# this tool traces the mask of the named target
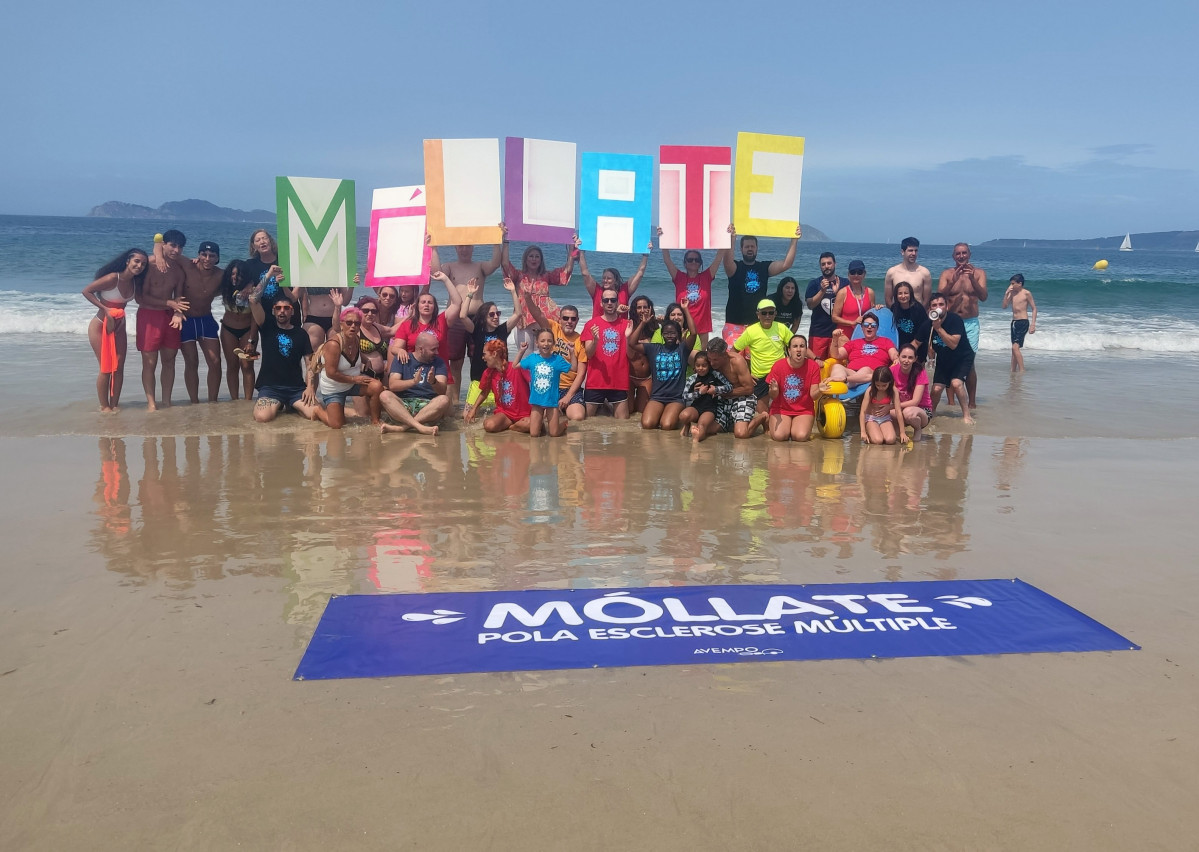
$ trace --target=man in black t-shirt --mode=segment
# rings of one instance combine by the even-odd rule
[[[308,420],[316,419],[317,405],[315,391],[316,373],[308,370],[308,359],[313,353],[309,336],[306,331],[293,325],[295,306],[286,299],[280,299],[273,304],[270,317],[266,315],[262,303],[265,280],[258,283],[249,295],[252,315],[260,330],[261,367],[256,383],[258,395],[253,413],[254,421],[261,423],[271,422],[288,405]]]
[[[729,290],[722,336],[731,347],[748,326],[757,321],[757,303],[768,296],[767,287],[770,276],[780,274],[791,267],[795,258],[797,243],[801,235],[801,228],[797,227],[795,237],[791,240],[784,260],[771,262],[757,260],[758,241],[756,237],[748,235],[741,236],[740,245],[742,260],[734,262],[732,250],[724,252],[724,268],[728,278]],[[728,231],[732,238],[736,236],[735,226],[730,224]]]
[[[837,292],[842,288],[849,285],[848,280],[836,274],[836,258],[832,252],[825,251],[818,257],[822,276],[812,279],[808,284],[804,298],[811,312],[808,340],[808,349],[809,357],[822,361],[828,357],[832,336],[835,326],[831,315]]]
[[[969,424],[975,423],[967,405],[966,380],[974,366],[975,354],[967,336],[965,325],[961,317],[949,311],[946,297],[938,293],[932,297],[930,311],[932,330],[931,350],[936,358],[931,395],[934,414],[945,387],[951,387],[961,407],[964,423]]]

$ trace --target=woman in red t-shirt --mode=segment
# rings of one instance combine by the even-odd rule
[[[769,391],[770,407],[769,432],[773,440],[783,442],[790,440],[805,442],[810,440],[815,413],[815,399],[823,392],[827,392],[829,385],[821,380],[821,366],[819,362],[807,357],[807,339],[802,335],[794,335],[789,342],[786,356],[775,363],[766,378]]]
[[[724,249],[718,251],[711,265],[706,269],[702,269],[702,256],[698,250],[688,248],[684,253],[684,268],[680,270],[673,262],[669,250],[662,249],[663,261],[675,287],[677,302],[682,303],[684,299],[688,299],[702,346],[706,346],[712,328],[711,303],[712,284],[718,271],[723,266]],[[663,232],[660,227],[658,233],[660,237]]]
[[[415,350],[416,339],[421,333],[431,332],[436,336],[439,346],[439,354],[446,352],[448,324],[459,324],[459,314],[462,304],[461,295],[444,272],[438,271],[431,276],[443,282],[446,286],[449,296],[446,313],[441,313],[437,300],[431,293],[422,293],[418,296],[415,309],[408,318],[398,324],[389,348],[389,354],[402,364],[406,364],[411,352]],[[453,383],[452,373],[448,382]]]

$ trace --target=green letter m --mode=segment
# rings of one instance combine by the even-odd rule
[[[357,235],[356,230],[354,181],[346,180],[295,177],[277,177],[276,185],[279,262],[286,275],[286,282],[289,286],[310,287],[349,287],[356,270]]]

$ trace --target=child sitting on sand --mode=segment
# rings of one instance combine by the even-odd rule
[[[874,370],[870,387],[863,396],[860,417],[860,424],[863,441],[870,444],[895,444],[904,433],[904,423],[899,394],[891,368],[881,365]]]

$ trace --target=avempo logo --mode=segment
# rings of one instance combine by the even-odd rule
[[[734,654],[740,656],[770,656],[784,654],[783,650],[775,648],[762,648],[752,647],[703,648],[695,649],[693,653],[713,655],[722,654]]]

